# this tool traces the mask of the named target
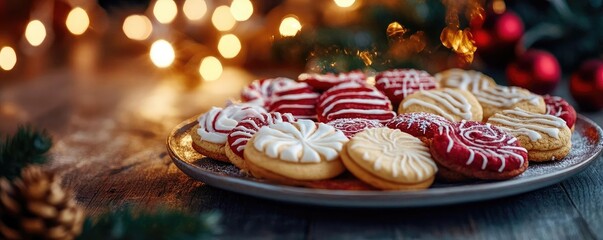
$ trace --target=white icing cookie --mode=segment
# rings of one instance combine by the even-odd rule
[[[230,131],[238,124],[238,122],[247,117],[260,117],[262,113],[267,113],[262,107],[253,105],[243,104],[234,104],[224,108],[212,107],[212,109],[198,118],[199,127],[197,133],[203,141],[219,144],[224,144]]]
[[[440,87],[445,88],[457,88],[475,93],[481,90],[496,86],[495,81],[490,77],[480,72],[471,70],[466,70],[454,68],[439,73],[434,76]]]
[[[455,89],[436,89],[438,90],[420,91],[409,96],[400,104],[399,113],[422,112],[427,112],[439,115],[451,121],[469,120],[482,121],[482,111],[481,107],[473,95],[467,91]]]

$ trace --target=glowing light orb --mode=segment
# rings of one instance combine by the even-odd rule
[[[158,22],[165,24],[172,22],[176,16],[178,11],[176,3],[172,0],[158,0],[155,4],[153,9],[153,13]]]
[[[220,78],[221,74],[222,76],[223,68],[221,62],[216,58],[212,56],[207,56],[209,57],[206,57],[202,60],[199,68],[199,72],[202,78],[206,81],[214,81]]]
[[[226,31],[230,30],[235,26],[236,22],[236,21],[232,14],[230,10],[230,7],[226,6],[219,6],[213,12],[211,21],[215,28],[220,31]]]
[[[251,1],[249,0],[233,0],[230,7],[231,13],[235,20],[240,21],[245,21],[249,19],[253,13],[253,5]]]
[[[218,49],[220,53],[223,57],[228,59],[236,57],[239,53],[241,49],[241,43],[239,39],[233,34],[228,34],[221,37],[218,44]]]
[[[144,40],[148,38],[153,31],[153,27],[151,22],[146,16],[142,15],[129,15],[124,21],[122,28],[124,33],[129,39],[138,40]]]
[[[161,68],[165,68],[171,65],[174,61],[175,57],[175,53],[173,48],[171,44],[165,40],[161,39],[154,42],[151,47],[150,52],[150,56],[152,61],[157,67]]]
[[[66,19],[66,26],[69,31],[73,34],[76,35],[80,35],[84,33],[88,28],[90,23],[89,17],[86,11],[79,7],[77,7],[70,11]]]
[[[279,29],[279,31],[282,36],[289,37],[295,36],[302,28],[302,26],[298,19],[294,16],[291,16],[284,18],[281,23]]]
[[[335,4],[340,7],[345,8],[352,6],[356,1],[354,0],[334,0]]]
[[[1,49],[0,50],[0,68],[6,71],[8,71],[12,70],[14,66],[15,66],[17,61],[17,57],[16,53],[12,47],[6,46]]]
[[[25,37],[28,42],[33,46],[38,46],[42,44],[46,37],[46,30],[44,25],[41,21],[37,20],[33,20],[28,23],[28,24],[25,31]]]
[[[205,1],[203,0],[186,0],[183,5],[183,11],[185,15],[189,20],[193,20],[193,21],[202,19],[203,18],[207,11],[207,6]]]

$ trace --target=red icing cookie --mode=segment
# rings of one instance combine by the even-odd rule
[[[356,82],[346,82],[338,85],[324,92],[319,98],[317,106],[318,120],[321,122],[329,122],[336,119],[347,118],[361,118],[378,120],[382,123],[387,122],[396,115],[392,110],[391,102],[380,92],[376,89],[368,85]]]
[[[247,86],[242,89],[241,96],[242,102],[246,102],[261,106],[265,108],[269,107],[276,92],[285,87],[297,83],[293,80],[288,78],[271,78],[267,79],[255,80]]]
[[[375,86],[389,98],[394,106],[396,106],[407,96],[417,91],[436,89],[436,82],[433,76],[426,72],[421,70],[409,69],[394,69],[378,73],[375,79],[376,81]]]
[[[420,139],[424,142],[429,143],[436,133],[441,133],[445,130],[443,129],[451,127],[453,123],[443,117],[434,114],[422,112],[416,112],[412,113],[401,114],[390,120],[386,125],[387,127],[393,129],[398,129],[402,131],[410,134]]]
[[[316,104],[320,94],[316,93],[311,86],[305,83],[293,82],[275,89],[269,108],[268,108],[270,112],[290,113],[297,119],[309,119],[316,120]]]
[[[353,81],[360,82],[366,82],[366,77],[364,73],[360,71],[351,71],[353,72],[335,74],[331,73],[324,74],[310,73],[303,73],[298,76],[298,81],[307,83],[311,86],[318,90],[324,91],[332,87],[345,82],[349,82]]]
[[[569,128],[572,130],[576,121],[577,114],[574,108],[562,98],[557,96],[546,95],[543,96],[546,106],[546,114],[556,116],[564,120]]]
[[[236,127],[232,129],[227,138],[228,145],[232,151],[234,153],[243,159],[243,153],[245,146],[250,138],[262,127],[271,125],[276,123],[285,122],[295,122],[296,120],[292,115],[288,113],[283,114],[276,112],[271,113],[263,113],[258,117],[252,117],[244,119],[239,122]]]
[[[357,133],[362,131],[366,129],[383,127],[384,125],[379,122],[380,121],[360,118],[342,118],[338,119],[328,122],[327,124],[332,126],[337,129],[342,131],[346,137],[350,138]]]
[[[431,152],[435,161],[447,169],[469,177],[490,180],[500,180],[512,178],[520,174],[526,170],[528,166],[527,150],[520,146],[516,138],[497,127],[479,122],[469,121],[463,121],[447,129],[441,133],[436,133],[431,144]]]

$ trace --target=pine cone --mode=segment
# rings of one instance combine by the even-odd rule
[[[84,217],[83,210],[77,206],[71,194],[63,190],[60,184],[60,178],[54,174],[42,171],[38,166],[32,166],[23,170],[20,179],[16,179],[12,183],[4,178],[0,179],[0,236],[7,239],[73,239],[81,233]]]

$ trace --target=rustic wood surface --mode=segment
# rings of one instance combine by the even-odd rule
[[[193,212],[217,209],[223,213],[223,233],[217,237],[227,239],[252,238],[293,239],[380,239],[386,238],[421,239],[603,239],[603,163],[600,159],[585,171],[559,184],[521,195],[482,202],[427,208],[399,209],[344,209],[306,206],[265,200],[220,190],[191,179],[177,169],[171,162],[165,148],[165,139],[172,127],[191,116],[204,111],[213,105],[223,105],[228,98],[237,96],[239,88],[255,77],[238,69],[226,69],[224,78],[219,81],[198,85],[194,79],[175,76],[166,78],[172,73],[147,71],[154,68],[147,65],[117,64],[109,71],[91,71],[85,72],[59,70],[28,80],[13,79],[0,87],[0,133],[12,132],[19,123],[30,122],[35,126],[48,129],[54,135],[55,143],[51,152],[52,160],[49,167],[64,174],[64,186],[74,189],[78,200],[89,214],[98,214],[125,203],[133,203],[144,207],[167,206]],[[600,125],[603,121],[603,113],[585,114]],[[568,96],[566,86],[560,86],[557,95]]]

